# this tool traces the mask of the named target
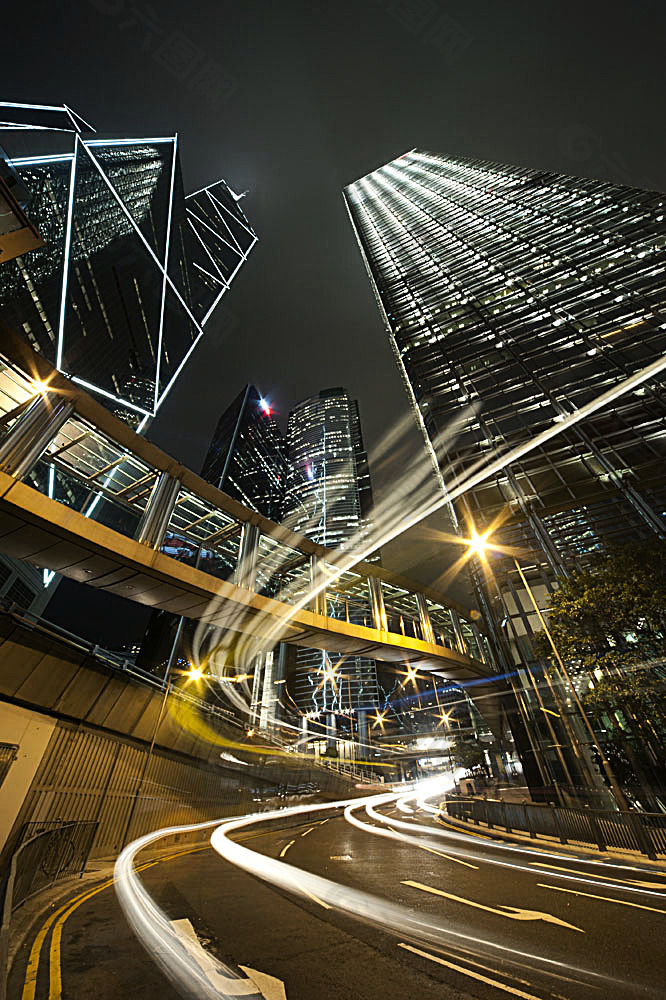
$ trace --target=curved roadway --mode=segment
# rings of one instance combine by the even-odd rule
[[[663,946],[666,923],[666,872],[655,866],[596,861],[553,849],[528,849],[454,831],[437,820],[432,800],[417,803],[376,795],[345,806],[308,806],[213,825],[212,847],[172,847],[172,854],[135,875],[144,846],[161,846],[153,834],[125,850],[116,865],[117,891],[135,938],[109,884],[88,891],[94,894],[72,904],[53,946],[60,917],[46,929],[34,962],[39,923],[13,965],[9,995],[27,1000],[68,996],[106,998],[118,997],[237,996],[295,1000],[360,1000],[521,997],[525,1000],[572,1000],[662,997],[666,957]]]

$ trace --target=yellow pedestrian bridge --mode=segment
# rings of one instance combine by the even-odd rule
[[[279,632],[279,639],[291,644],[408,664],[460,683],[492,677],[487,640],[473,613],[446,595],[364,561],[338,574],[334,553],[244,507],[151,444],[53,368],[0,323],[0,552],[136,602],[267,640]]]

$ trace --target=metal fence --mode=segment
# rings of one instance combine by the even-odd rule
[[[2,884],[0,895],[2,902],[0,933],[0,1000],[5,999],[8,959],[10,926],[12,913],[24,902],[59,879],[63,877],[83,874],[94,839],[98,824],[92,821],[68,823],[29,823],[23,828],[19,845],[14,853]]]
[[[451,817],[476,824],[485,823],[489,829],[500,827],[510,833],[514,830],[527,831],[532,839],[543,834],[557,839],[564,845],[571,841],[593,844],[603,851],[613,848],[639,852],[654,860],[660,855],[666,855],[666,815],[631,811],[619,812],[586,808],[559,807],[537,803],[519,803],[491,799],[446,797],[446,810]]]
[[[13,856],[8,878],[11,883],[12,911],[29,898],[59,879],[67,876],[82,875],[91,850],[98,824],[92,821],[63,823],[55,821],[47,823],[34,822],[25,824],[21,834],[19,845]]]

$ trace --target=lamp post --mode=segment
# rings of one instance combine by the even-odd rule
[[[549,643],[558,666],[570,689],[572,696],[593,744],[598,754],[614,798],[619,810],[628,811],[628,805],[626,799],[593,729],[569,672],[565,666],[531,588],[517,558],[513,556],[513,562]],[[472,552],[483,561],[486,549],[493,547],[487,540],[489,532],[479,536],[474,530],[471,537],[467,542]],[[574,747],[575,736],[571,732]]]

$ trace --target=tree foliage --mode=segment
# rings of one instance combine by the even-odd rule
[[[666,656],[666,542],[656,541],[649,544],[628,544],[595,558],[588,568],[574,572],[565,580],[559,580],[559,589],[550,597],[549,628],[562,657],[577,662],[584,670],[605,669],[632,661],[660,658]],[[538,638],[539,650],[543,655],[550,655],[550,645],[542,632]]]
[[[548,626],[561,657],[575,676],[590,678],[582,693],[584,704],[611,736],[622,753],[629,753],[626,767],[641,766],[635,757],[636,748],[653,765],[663,763],[666,751],[666,544],[656,540],[648,544],[628,544],[594,559],[589,567],[559,581],[559,589],[551,596]],[[537,650],[544,658],[553,652],[543,631],[537,637]],[[628,746],[627,737],[634,737],[638,745]]]
[[[482,746],[475,740],[465,740],[459,739],[451,748],[451,754],[456,763],[468,771],[472,771],[479,766],[485,768],[485,758]]]

